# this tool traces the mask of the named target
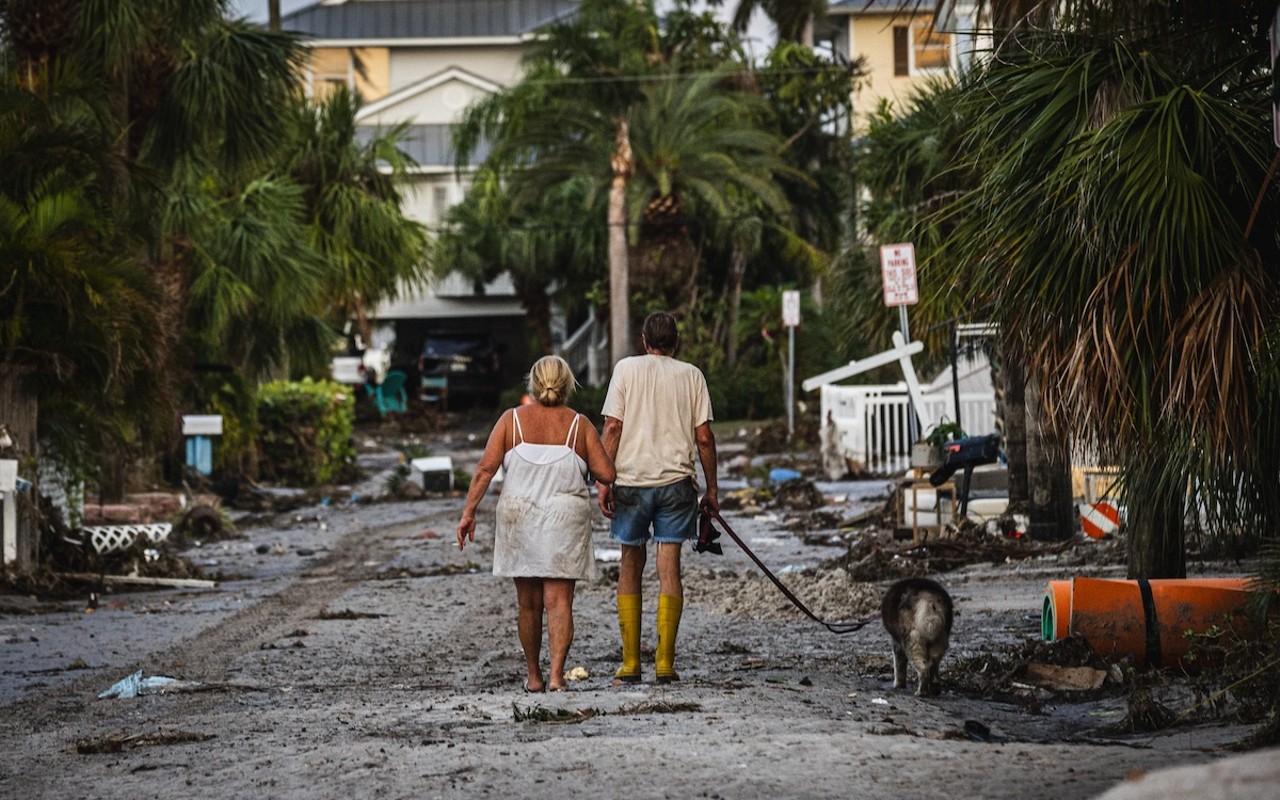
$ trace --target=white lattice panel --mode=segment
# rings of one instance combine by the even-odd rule
[[[153,544],[165,540],[171,532],[172,525],[168,523],[155,523],[151,524],[138,524],[85,527],[83,531],[86,540],[99,554],[127,549],[132,546],[139,536],[144,536]]]

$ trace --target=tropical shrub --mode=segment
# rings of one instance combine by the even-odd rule
[[[328,483],[338,479],[354,466],[355,450],[352,442],[355,398],[348,388],[334,382],[305,379],[298,382],[275,381],[261,385],[258,392],[258,417],[259,475],[262,479],[306,487]]]

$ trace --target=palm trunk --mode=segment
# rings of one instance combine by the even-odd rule
[[[736,364],[738,346],[736,327],[740,310],[742,289],[747,262],[747,251],[743,248],[735,245],[730,256],[730,266],[726,291],[726,305],[727,309],[725,350],[726,354],[726,365],[732,369]]]
[[[366,347],[372,345],[372,332],[370,320],[365,305],[362,298],[357,296],[354,303],[354,311],[356,319],[356,325],[358,333]]]
[[[513,285],[526,315],[526,319],[532,330],[541,354],[552,354],[555,349],[550,329],[551,315],[551,304],[544,284],[538,281],[524,280],[512,275]]]
[[[615,135],[615,150],[611,163],[613,173],[608,204],[608,244],[610,287],[610,341],[611,363],[616,363],[631,353],[629,301],[629,271],[625,204],[628,181],[634,167],[627,122],[619,119]]]
[[[1029,534],[1033,539],[1047,541],[1065,541],[1074,534],[1076,519],[1070,473],[1070,455],[1060,436],[1046,424],[1039,400],[1040,394],[1038,381],[1033,378],[1027,386],[1025,398],[1027,429],[1026,446],[1028,487],[1030,491],[1028,508]]]
[[[1167,457],[1159,453],[1143,452],[1126,465],[1124,480],[1124,494],[1127,499],[1128,553],[1127,574],[1130,579],[1186,578],[1186,557],[1184,527],[1185,477],[1170,471]]]
[[[1004,447],[1008,468],[1009,513],[1025,513],[1030,496],[1027,467],[1027,410],[1025,400],[1026,375],[1020,351],[1012,342],[1004,342],[1001,346],[997,379],[1000,392],[998,408],[1003,427]]]

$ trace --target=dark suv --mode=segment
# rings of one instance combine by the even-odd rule
[[[496,403],[502,388],[501,361],[499,351],[490,335],[483,333],[429,333],[419,360],[419,371],[423,378],[446,378],[449,399],[464,398]]]

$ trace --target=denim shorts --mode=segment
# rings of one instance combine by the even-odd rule
[[[624,545],[645,546],[651,537],[655,542],[678,543],[695,538],[697,534],[698,498],[692,479],[684,479],[675,483],[659,487],[637,487],[615,486],[613,492],[615,517],[611,520],[611,538]]]

